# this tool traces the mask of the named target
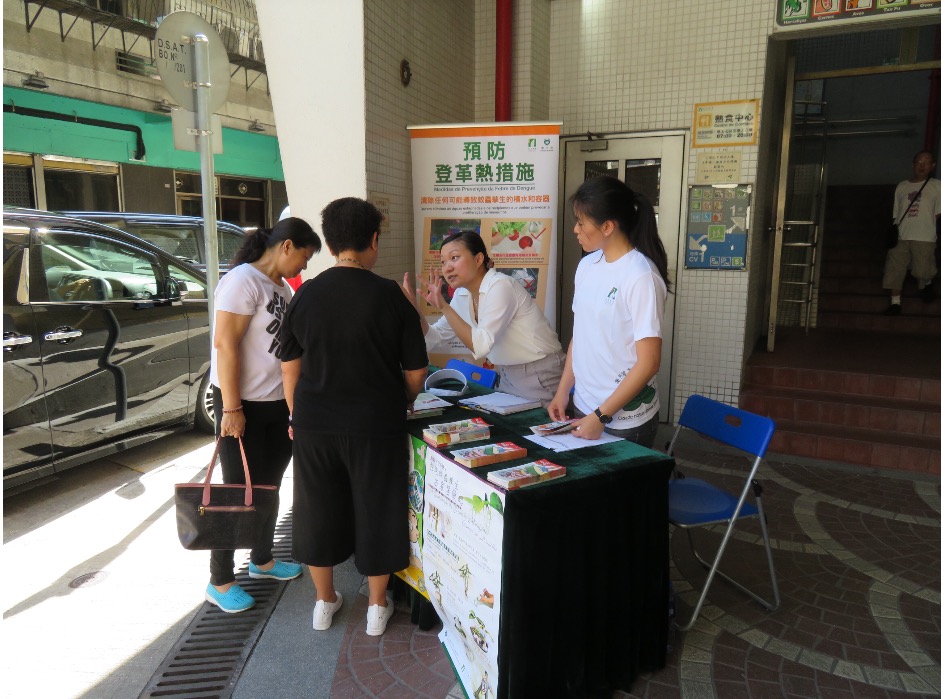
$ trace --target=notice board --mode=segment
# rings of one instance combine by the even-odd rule
[[[690,185],[689,190],[689,213],[687,221],[687,242],[685,267],[691,269],[744,269],[746,262],[748,226],[752,188],[750,184],[731,184],[727,185]]]

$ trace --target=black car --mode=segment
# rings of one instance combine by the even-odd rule
[[[211,433],[214,425],[207,403],[210,345],[205,274],[146,242],[115,228],[54,214],[5,209],[3,272],[3,473],[5,490],[174,431],[195,426]]]
[[[75,211],[71,212],[58,212],[68,216],[93,221],[117,228],[150,242],[164,251],[189,263],[198,269],[205,270],[206,266],[205,239],[202,218],[197,217],[154,213],[110,212],[95,212]],[[222,275],[229,267],[231,261],[245,239],[245,229],[232,223],[218,220],[217,227],[219,271]]]

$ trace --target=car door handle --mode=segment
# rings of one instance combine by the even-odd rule
[[[3,340],[3,347],[5,351],[11,351],[16,347],[32,343],[33,340],[31,336],[24,336],[11,336],[9,337],[5,336]]]
[[[75,330],[64,328],[56,328],[58,329],[44,335],[44,340],[49,341],[56,341],[60,343],[64,343],[70,340],[81,337],[84,333],[80,330]]]

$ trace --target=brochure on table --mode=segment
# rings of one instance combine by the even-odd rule
[[[411,438],[411,522],[416,517],[419,527],[411,532],[411,563],[443,623],[440,636],[466,692],[470,697],[486,683],[494,695],[498,677],[498,641],[500,610],[505,494],[502,490],[476,477],[416,438]],[[419,504],[423,512],[414,510]]]

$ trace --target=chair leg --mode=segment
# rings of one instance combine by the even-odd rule
[[[713,562],[711,565],[707,564],[696,551],[690,530],[687,527],[687,536],[688,534],[691,549],[698,562],[701,564],[709,571],[698,600],[692,611],[692,615],[688,623],[684,625],[678,625],[680,630],[687,631],[691,629],[697,620],[702,607],[706,599],[709,588],[714,577],[718,571],[718,567],[732,530],[732,526],[729,526]]]
[[[692,628],[696,621],[707,596],[708,590],[715,575],[717,575],[756,601],[770,611],[775,611],[780,605],[780,598],[775,573],[772,553],[762,506],[761,499],[757,498],[758,515],[763,537],[774,597],[774,601],[770,602],[719,570],[719,565],[734,527],[734,521],[729,525],[713,562],[710,564],[700,556],[692,537],[691,529],[686,528],[691,550],[695,558],[708,572],[706,580],[697,603],[694,608],[689,622],[685,625],[677,625],[681,630],[686,631]]]
[[[768,533],[767,526],[762,504],[762,500],[759,496],[756,500],[758,511],[758,517],[763,536],[766,552],[773,593],[773,604],[770,604],[756,597],[765,607],[771,611],[777,610],[780,605],[780,596],[776,578],[772,552]]]

